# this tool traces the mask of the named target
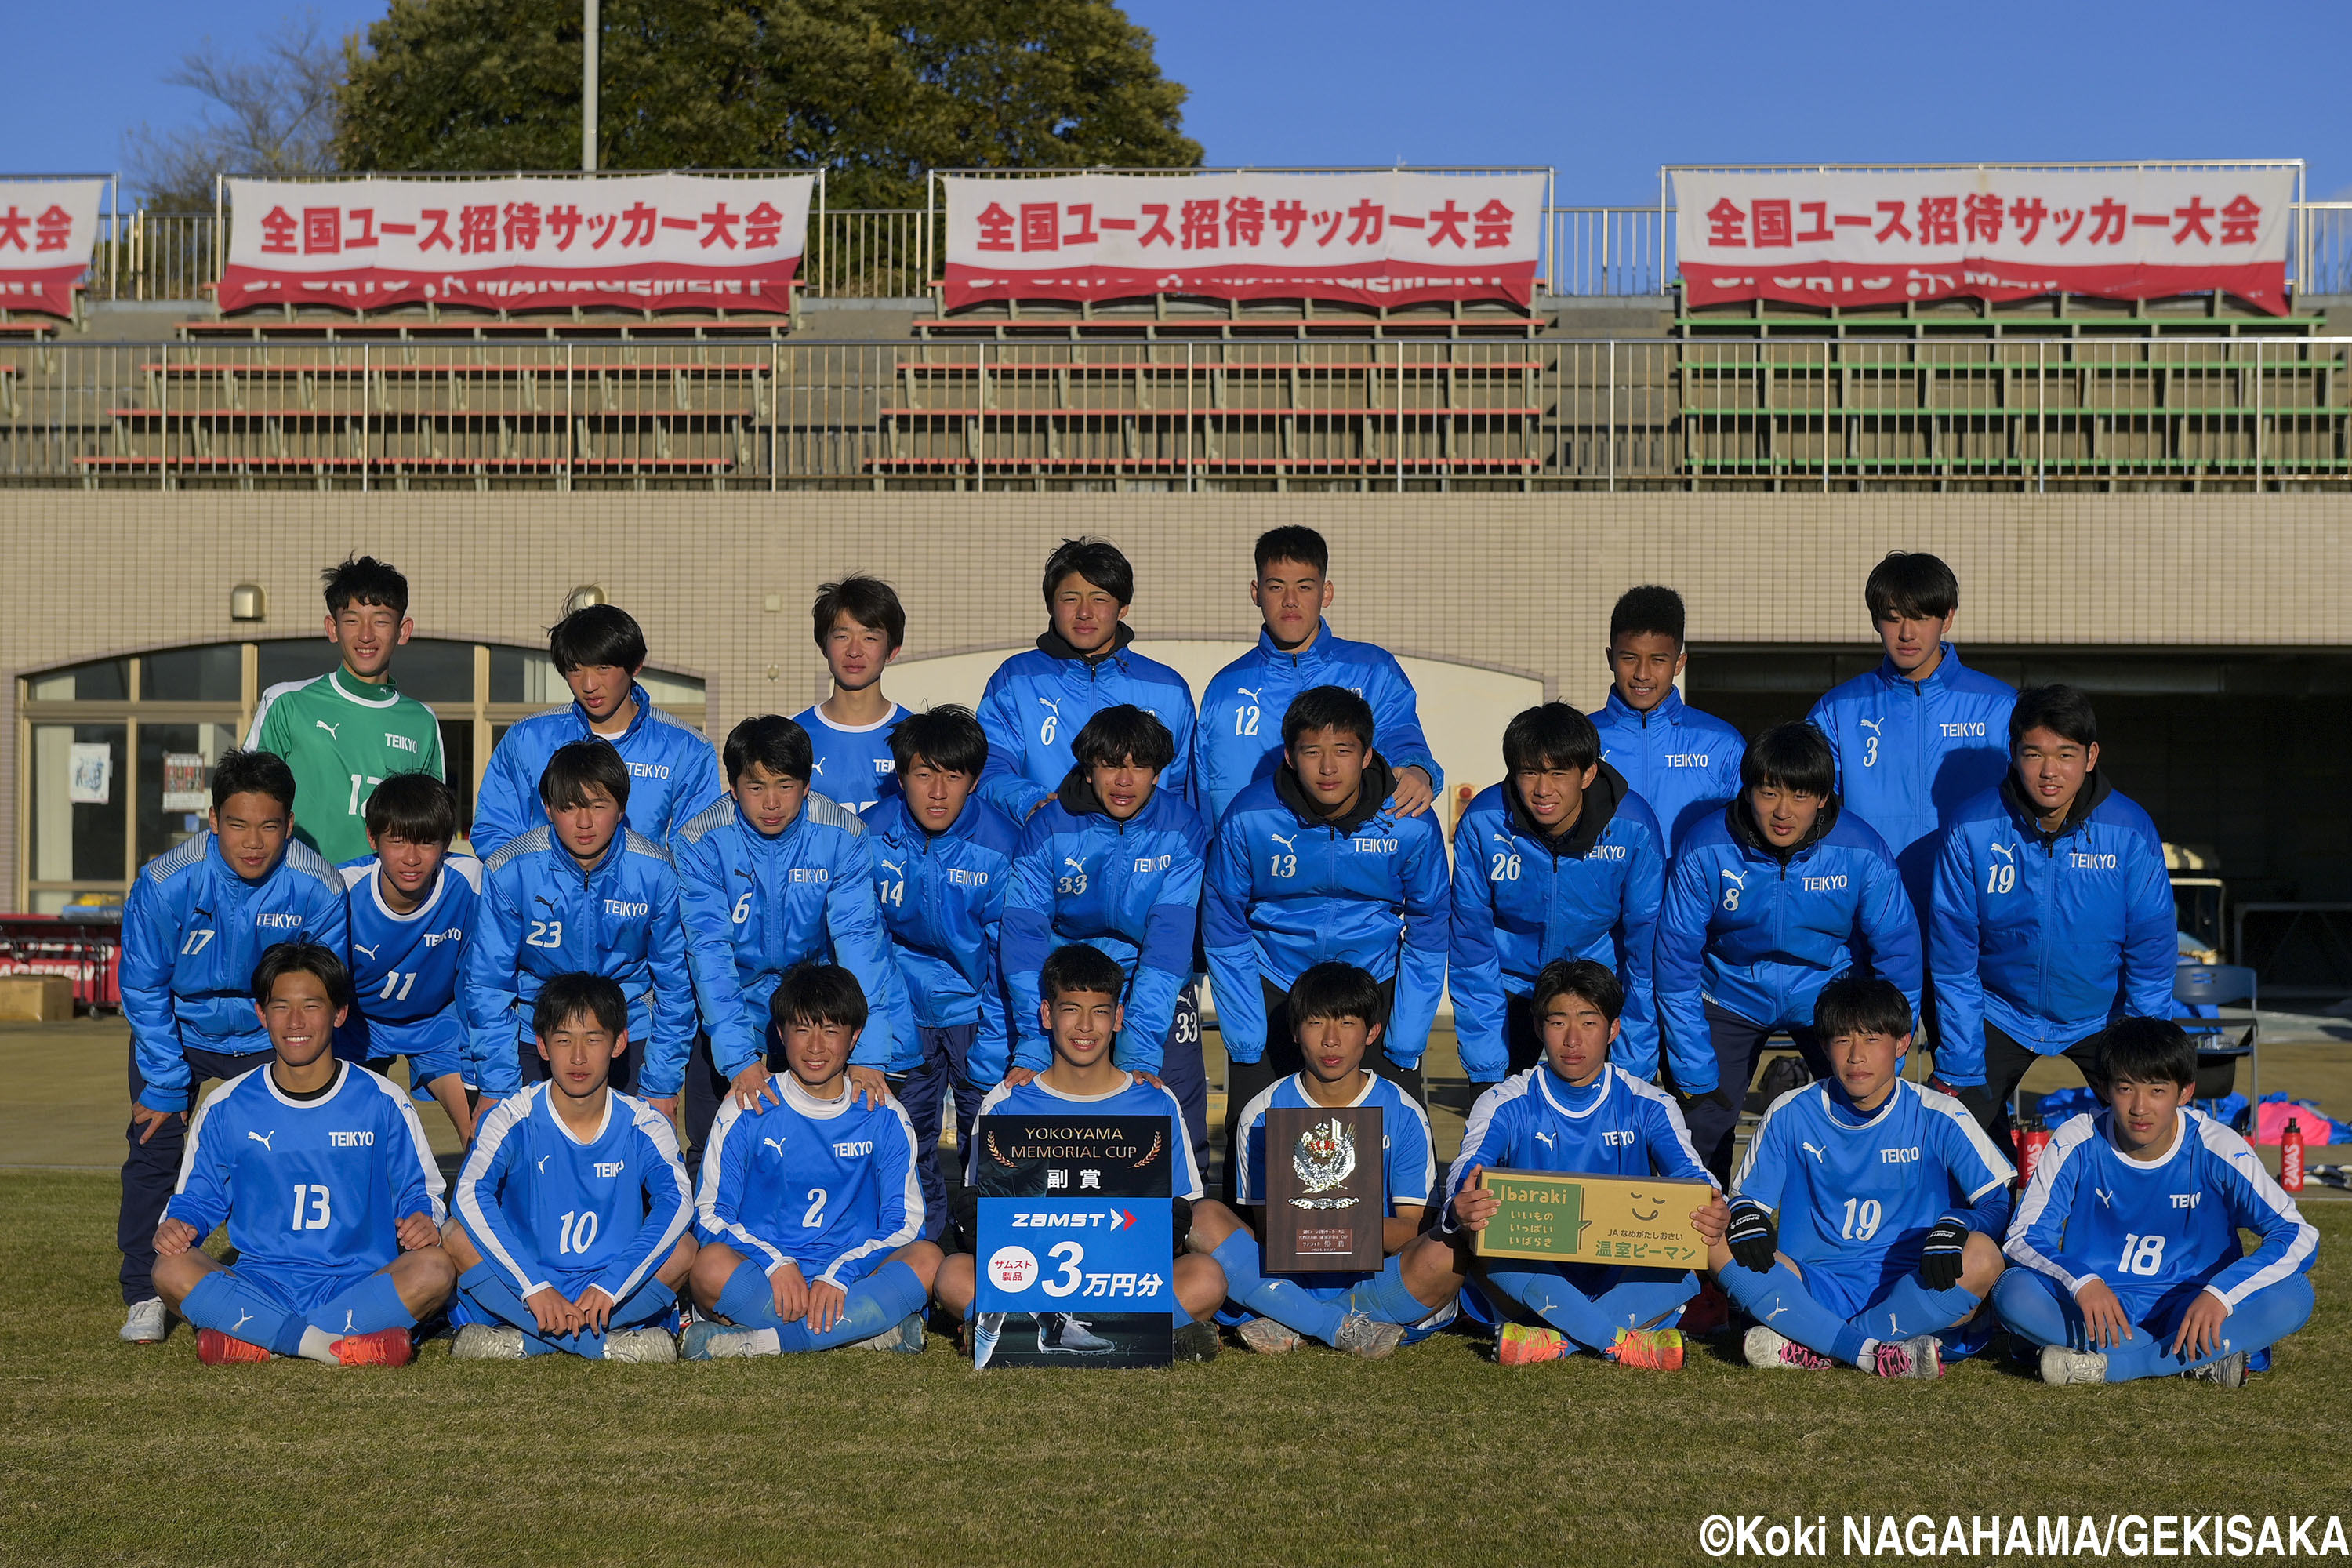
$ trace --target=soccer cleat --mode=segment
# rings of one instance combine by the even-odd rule
[[[1789,1339],[1760,1324],[1750,1329],[1743,1340],[1744,1357],[1751,1367],[1769,1369],[1817,1371],[1830,1368],[1835,1364],[1832,1359]]]
[[[1899,1342],[1882,1342],[1874,1347],[1870,1370],[1880,1377],[1932,1379],[1941,1376],[1940,1342],[1929,1335],[1921,1335]]]
[[[1236,1328],[1236,1334],[1244,1347],[1256,1354],[1281,1354],[1296,1351],[1302,1342],[1302,1337],[1295,1331],[1271,1319],[1255,1316]]]
[[[1366,1360],[1382,1360],[1397,1348],[1406,1331],[1403,1325],[1377,1321],[1360,1311],[1349,1311],[1343,1319],[1332,1342],[1335,1348]]]
[[[1502,1330],[1496,1345],[1496,1360],[1501,1365],[1525,1365],[1563,1359],[1572,1354],[1572,1348],[1564,1335],[1550,1328],[1509,1322]]]
[[[152,1297],[130,1305],[119,1336],[123,1342],[134,1343],[152,1343],[164,1341],[167,1331],[166,1310],[160,1297]]]
[[[701,1320],[689,1326],[682,1337],[678,1347],[681,1359],[691,1361],[751,1358],[766,1353],[753,1343],[755,1331],[712,1320]]]
[[[2042,1347],[2040,1358],[2040,1376],[2044,1384],[2060,1385],[2073,1384],[2103,1384],[2106,1382],[2107,1358],[2104,1352],[2074,1351],[2062,1344]]]
[[[525,1357],[525,1336],[520,1329],[508,1324],[467,1323],[458,1329],[450,1351],[452,1359],[519,1361]]]
[[[1220,1347],[1217,1325],[1213,1321],[1187,1321],[1178,1327],[1172,1334],[1171,1360],[1181,1363],[1204,1363],[1215,1359]]]
[[[999,1342],[1005,1314],[1002,1312],[978,1313],[970,1325],[969,1336],[975,1371],[989,1364]]]
[[[415,1354],[413,1336],[407,1327],[393,1327],[368,1333],[345,1335],[334,1341],[332,1347],[339,1361],[343,1366],[403,1366],[413,1361]]]
[[[271,1352],[265,1347],[244,1341],[216,1330],[202,1329],[196,1336],[197,1356],[202,1364],[213,1366],[242,1363],[266,1363],[271,1359]]]
[[[1699,1293],[1684,1307],[1677,1328],[1685,1336],[1709,1338],[1726,1331],[1731,1325],[1731,1302],[1711,1277],[1703,1280]]]
[[[2180,1375],[2184,1381],[2205,1381],[2225,1388],[2235,1389],[2242,1386],[2248,1371],[2248,1354],[2244,1352],[2235,1352],[2197,1367],[2183,1372]]]
[[[855,1343],[851,1348],[902,1353],[920,1354],[925,1343],[922,1312],[917,1311],[884,1332]]]
[[[1685,1344],[1682,1331],[1674,1329],[1652,1330],[1619,1329],[1610,1352],[1620,1365],[1664,1371],[1678,1370],[1684,1365]]]
[[[679,1359],[677,1342],[667,1330],[657,1326],[609,1331],[604,1337],[604,1359],[609,1362],[634,1363],[670,1363]]]
[[[1042,1352],[1100,1352],[1116,1349],[1112,1342],[1090,1332],[1088,1324],[1070,1315],[1055,1313],[1040,1313],[1036,1315],[1038,1350]]]

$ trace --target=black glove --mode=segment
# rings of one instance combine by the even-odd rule
[[[1773,1268],[1777,1248],[1777,1226],[1771,1213],[1759,1203],[1746,1200],[1734,1202],[1725,1240],[1735,1260],[1742,1267],[1759,1273]]]
[[[1920,1278],[1930,1289],[1939,1291],[1950,1289],[1958,1284],[1963,1272],[1965,1249],[1969,1229],[1957,1218],[1948,1215],[1941,1217],[1927,1235],[1920,1263]]]

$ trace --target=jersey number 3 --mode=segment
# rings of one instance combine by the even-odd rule
[[[324,1184],[293,1184],[293,1212],[291,1228],[295,1232],[328,1229],[331,1222],[331,1190]]]

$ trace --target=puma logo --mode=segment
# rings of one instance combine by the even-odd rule
[[[337,732],[340,727],[340,721],[333,725],[322,721],[314,720],[314,726],[329,733],[331,737],[339,739]]]
[[[1082,858],[1066,856],[1063,860],[1066,869],[1082,873],[1086,868],[1085,863]]]
[[[347,1309],[346,1315],[346,1322],[341,1331],[348,1336],[357,1332],[355,1326],[355,1309]]]
[[[1721,875],[1744,889],[1746,872],[1738,872],[1728,869],[1722,869]]]
[[[781,1139],[771,1137],[762,1138],[763,1144],[775,1150],[781,1159],[783,1153],[783,1143]]]
[[[1995,842],[1988,845],[1990,851],[2006,858],[2013,863],[2017,858],[2013,847]]]
[[[1858,726],[1863,729],[1870,731],[1874,736],[1882,733],[1880,721],[1866,719],[1857,720]]]
[[[2106,1189],[2095,1187],[2095,1192],[2103,1206],[2112,1207],[2112,1194]]]
[[[373,961],[377,957],[377,951],[381,944],[373,947],[353,942],[351,945],[355,952],[363,953]]]
[[[1047,708],[1054,717],[1059,719],[1058,700],[1046,699],[1041,697],[1036,699],[1042,705]]]
[[[1768,1323],[1788,1310],[1787,1303],[1782,1303],[1776,1306],[1764,1321]]]
[[[1255,689],[1236,688],[1237,693],[1241,696],[1248,698],[1254,702],[1259,701],[1261,689]]]
[[[253,1315],[249,1313],[243,1313],[236,1321],[227,1332],[233,1337],[245,1322],[252,1320]]]
[[[271,1141],[274,1137],[274,1130],[267,1133],[249,1131],[247,1135],[249,1140],[262,1142],[266,1150],[274,1154],[274,1149],[271,1144]]]
[[[550,1156],[542,1155],[537,1159],[537,1173],[543,1176],[545,1165]]]
[[[1274,842],[1280,845],[1286,851],[1295,853],[1295,835],[1287,836],[1269,832],[1269,838]]]
[[[813,763],[813,771],[814,775],[820,777],[824,776],[824,764],[822,759],[814,759]]]
[[[1805,1141],[1800,1144],[1803,1151],[1812,1154],[1818,1164],[1822,1163],[1825,1158],[1825,1150],[1822,1147]]]
[[[1555,1135],[1549,1132],[1538,1131],[1534,1134],[1538,1142],[1545,1145],[1548,1150],[1555,1150]]]

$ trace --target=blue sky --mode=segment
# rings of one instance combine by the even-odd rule
[[[1697,0],[1661,8],[1457,0],[1132,0],[1129,14],[1157,35],[1163,68],[1192,89],[1185,122],[1215,163],[1528,163],[1557,166],[1563,203],[1635,204],[1654,200],[1661,162],[1937,161],[2301,156],[2310,162],[2311,195],[2352,196],[2352,7],[2340,1],[2254,11],[2172,0],[2096,5],[1988,0],[1963,8],[1840,0],[1780,7]],[[266,31],[295,7],[280,0],[110,0],[83,16],[105,26],[103,49],[46,55],[0,95],[0,165],[11,171],[110,170],[121,163],[122,132],[142,119],[163,127],[194,113],[193,95],[161,84],[181,54],[209,36],[232,46]],[[323,25],[341,33],[383,14],[383,0],[315,0]]]

